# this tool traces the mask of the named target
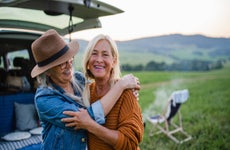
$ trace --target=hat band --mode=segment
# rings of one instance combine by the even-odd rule
[[[42,61],[37,63],[38,66],[41,67],[42,67],[52,62],[60,57],[68,51],[69,47],[67,45],[58,52],[52,56]]]

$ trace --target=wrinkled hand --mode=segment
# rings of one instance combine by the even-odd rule
[[[138,101],[139,99],[139,91],[135,89],[133,89],[132,88],[133,94],[136,98]]]
[[[129,88],[127,89],[133,89],[131,88],[138,90],[140,90],[140,84],[139,79],[131,74],[126,74],[128,75],[123,76],[120,80],[125,88],[125,89]]]
[[[66,123],[66,127],[72,127],[76,130],[81,129],[87,129],[89,125],[91,125],[94,121],[89,115],[86,109],[84,109],[80,108],[78,112],[70,111],[65,111],[62,113],[71,117],[67,118],[64,118],[60,120],[65,123]]]

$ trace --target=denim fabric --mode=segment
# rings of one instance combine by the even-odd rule
[[[85,108],[83,106],[77,103],[64,94],[64,90],[56,85],[54,85],[55,89],[48,87],[38,88],[36,92],[35,99],[35,103],[43,129],[42,135],[43,137],[43,142],[42,149],[53,150],[63,150],[61,149],[70,150],[85,150],[87,142],[87,130],[79,130],[75,131],[74,129],[69,127],[65,127],[65,124],[61,120],[61,119],[69,116],[64,115],[62,111],[68,110],[73,111],[77,111],[81,108]],[[93,104],[88,108],[86,108],[89,114],[94,120],[100,124],[105,124],[105,119],[102,106],[99,100]],[[75,76],[78,82],[84,87],[85,80],[82,74],[76,71]],[[81,96],[79,92],[75,90],[75,95]]]

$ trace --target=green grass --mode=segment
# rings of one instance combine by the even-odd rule
[[[120,60],[121,64],[129,64],[134,66],[136,65],[140,65],[140,64],[145,66],[148,63],[152,61],[160,62],[164,62],[168,64],[170,64],[174,62],[175,61],[171,58],[170,57],[158,54],[149,52],[136,52],[132,53],[120,50],[119,53],[120,51]]]
[[[226,150],[230,147],[230,108],[230,69],[229,64],[223,69],[209,72],[135,72],[133,74],[140,78],[141,88],[139,100],[140,106],[141,106],[144,118],[149,115],[159,112],[163,109],[168,98],[172,91],[187,88],[190,93],[190,98],[186,103],[182,105],[181,110],[183,120],[184,129],[193,136],[191,140],[182,144],[176,144],[170,139],[163,134],[150,137],[148,134],[150,130],[151,124],[146,121],[146,127],[142,143],[140,145],[141,149],[146,150],[158,150],[187,149],[192,150],[196,149],[201,150],[211,149],[213,150],[217,149]]]

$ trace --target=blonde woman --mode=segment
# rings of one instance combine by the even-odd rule
[[[121,150],[134,150],[139,149],[139,144],[142,140],[144,129],[141,110],[137,100],[135,96],[133,95],[132,90],[125,90],[120,97],[116,103],[106,117],[106,123],[102,125],[99,124],[89,117],[88,113],[84,110],[80,110],[80,112],[75,113],[70,111],[66,111],[65,114],[73,117],[65,120],[68,126],[75,127],[76,130],[81,129],[87,129],[89,137],[88,146],[89,150],[108,150],[112,149]],[[84,95],[85,99],[90,99],[90,102],[93,103],[104,96],[116,85],[116,81],[120,79],[120,75],[119,56],[116,44],[109,36],[103,35],[98,35],[90,41],[86,49],[84,60],[84,65],[83,67],[86,80],[91,80],[92,82],[86,85]]]

